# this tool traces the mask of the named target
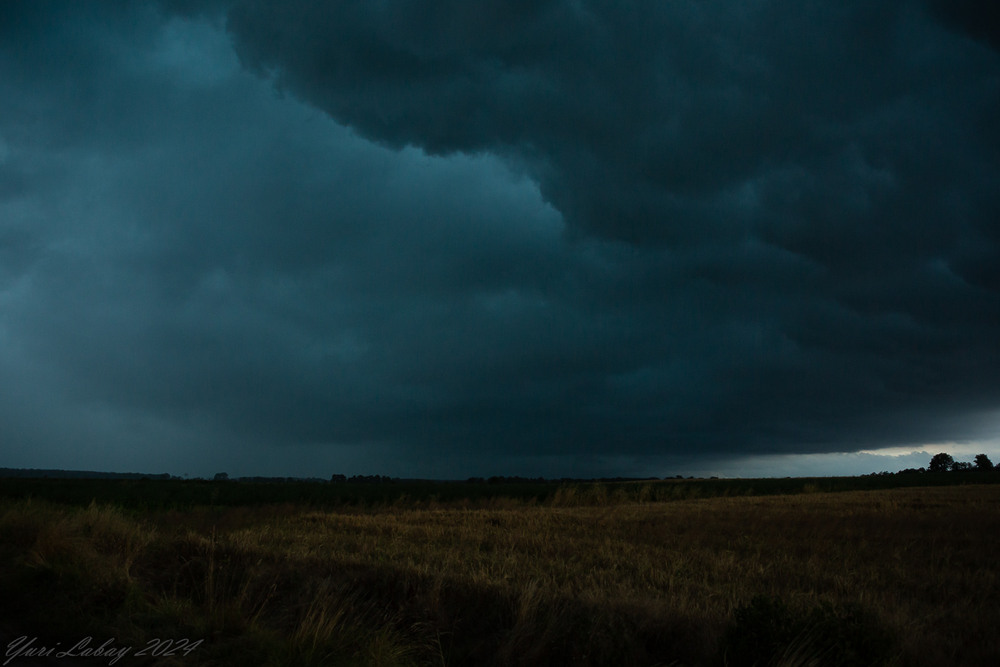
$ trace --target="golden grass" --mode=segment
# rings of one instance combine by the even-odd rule
[[[62,632],[109,632],[139,642],[151,636],[204,639],[203,646],[175,664],[469,664],[670,664],[715,665],[734,661],[720,652],[721,640],[736,611],[761,594],[804,614],[820,603],[863,608],[899,638],[892,652],[897,665],[1000,665],[1000,486],[956,486],[877,491],[628,503],[612,497],[595,506],[576,506],[568,490],[547,506],[496,503],[492,509],[390,507],[372,511],[324,512],[293,506],[172,511],[135,517],[99,505],[80,511],[31,501],[0,505],[1,591],[25,610],[7,622],[42,624]],[[784,648],[784,664],[824,664],[805,637]]]

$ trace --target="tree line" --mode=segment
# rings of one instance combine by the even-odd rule
[[[930,462],[927,471],[932,472],[967,471],[969,470],[986,471],[990,471],[995,469],[994,465],[986,454],[977,454],[972,462],[955,461],[952,456],[943,452],[933,456]]]

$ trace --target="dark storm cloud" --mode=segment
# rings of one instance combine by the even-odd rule
[[[823,441],[843,420],[865,423],[883,410],[977,399],[986,406],[995,402],[998,212],[998,148],[995,120],[1000,94],[997,54],[976,49],[935,22],[990,41],[995,17],[971,4],[933,5],[931,14],[919,3],[652,3],[626,10],[613,2],[490,3],[473,11],[464,4],[398,2],[378,4],[239,3],[227,22],[243,62],[368,136],[392,146],[414,144],[434,153],[490,150],[526,168],[573,229],[634,244],[638,258],[622,270],[636,284],[624,303],[634,306],[628,327],[658,321],[668,333],[687,319],[709,341],[703,350],[686,341],[669,354],[650,334],[646,361],[656,367],[660,355],[695,359],[691,383],[713,377],[703,396],[661,374],[634,399],[652,398],[658,414],[672,415],[656,427],[669,433],[674,407],[693,395],[722,440],[734,438],[721,404],[764,420],[816,423],[802,430]],[[747,329],[794,347],[783,360],[728,358],[723,350],[739,348]],[[745,395],[747,378],[756,378],[759,395]]]
[[[1000,50],[1000,7],[996,3],[982,2],[975,0],[954,0],[947,2],[940,0],[930,0],[929,5],[937,16],[953,29],[967,34],[990,45],[995,49]]]
[[[983,420],[1000,407],[1000,223],[1000,63],[991,18],[972,6],[927,2],[670,2],[630,7],[598,2],[419,3],[184,2],[147,4],[6,3],[0,21],[0,187],[0,318],[3,436],[23,449],[49,441],[119,443],[108,451],[169,450],[181,441],[223,460],[239,446],[250,470],[309,443],[316,461],[348,450],[372,472],[420,464],[424,474],[513,473],[504,460],[547,475],[574,472],[642,471],[684,457],[831,451],[996,435],[997,425]]]
[[[620,9],[616,3],[492,3],[473,9],[462,3],[396,2],[371,7],[365,3],[252,3],[236,5],[227,20],[243,62],[369,136],[394,146],[412,143],[436,153],[489,150],[511,155],[530,164],[547,197],[577,225],[620,239],[686,238],[719,218],[704,216],[713,196],[777,168],[812,164],[866,137],[850,125],[880,120],[908,95],[926,63],[909,63],[911,43],[902,36],[908,15],[891,4],[882,9],[829,3],[806,3],[791,7],[765,2],[749,8],[719,2],[650,3],[640,11]]]

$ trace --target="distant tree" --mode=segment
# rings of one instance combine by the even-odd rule
[[[229,478],[228,474],[224,472],[219,472],[214,475],[214,481],[227,481]]]
[[[974,460],[975,468],[980,471],[989,471],[994,469],[994,465],[986,454],[977,454]]]
[[[343,483],[347,481],[346,475],[342,474],[333,474],[331,477],[331,482],[336,483]]]
[[[972,469],[972,464],[968,462],[953,462],[951,469],[953,471],[967,471]]]
[[[954,460],[952,456],[946,453],[940,453],[933,456],[928,467],[929,472],[945,472],[951,469],[954,464]]]

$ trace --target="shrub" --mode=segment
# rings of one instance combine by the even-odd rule
[[[732,620],[723,637],[723,663],[728,667],[753,667],[757,665],[769,665],[776,661],[783,648],[791,644],[796,634],[793,614],[781,600],[764,596],[757,596],[749,604],[734,611]]]
[[[825,664],[835,667],[860,667],[889,664],[897,649],[897,639],[876,615],[856,603],[838,608],[825,604],[813,610],[807,622],[814,642],[825,651]]]
[[[825,667],[871,667],[888,664],[897,651],[897,641],[875,615],[858,605],[846,605],[838,608],[826,603],[803,613],[793,612],[782,600],[757,596],[748,605],[736,610],[723,638],[722,661],[727,667],[778,665],[821,664]]]

